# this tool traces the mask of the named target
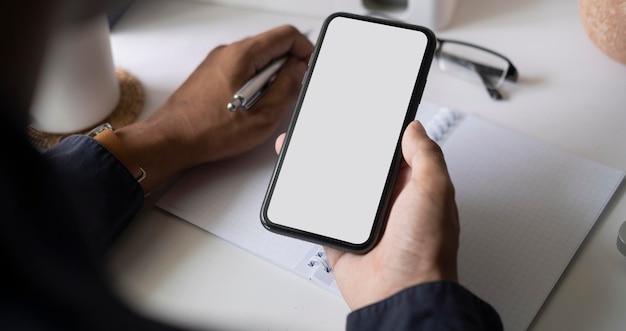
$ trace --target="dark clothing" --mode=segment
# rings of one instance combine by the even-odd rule
[[[1,132],[6,157],[2,158],[0,176],[2,199],[2,221],[0,227],[3,289],[0,304],[0,330],[171,330],[175,329],[139,315],[126,306],[116,295],[105,277],[103,265],[106,249],[125,228],[142,206],[144,194],[139,184],[120,162],[96,141],[86,136],[74,136],[67,138],[53,148],[43,153],[32,147],[20,125],[10,126],[14,109],[6,104],[2,111],[2,121],[8,127]],[[348,317],[347,330],[498,330],[503,328],[498,315],[491,307],[458,284],[447,282],[433,282],[409,288],[383,301],[351,313]]]
[[[370,331],[377,330],[462,330],[466,331],[485,330],[502,330],[503,328],[500,318],[496,311],[488,304],[457,283],[440,281],[422,284],[406,289],[387,299],[353,312],[348,316],[347,325],[348,330]]]

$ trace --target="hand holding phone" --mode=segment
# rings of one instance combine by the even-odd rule
[[[267,192],[261,211],[261,220],[264,226],[271,231],[341,249],[356,252],[366,252],[373,248],[381,236],[389,210],[391,195],[401,160],[400,141],[405,128],[414,118],[426,81],[436,42],[433,32],[422,27],[345,13],[335,13],[325,20],[303,84],[302,90]]]
[[[402,147],[405,162],[400,170],[394,191],[392,205],[384,234],[377,246],[366,254],[353,254],[339,250],[326,248],[326,252],[338,286],[347,304],[354,310],[380,301],[402,290],[418,284],[442,280],[458,282],[457,267],[457,254],[459,243],[459,219],[454,194],[454,188],[448,173],[444,158],[438,145],[428,137],[423,127],[416,121],[408,126],[403,136]]]

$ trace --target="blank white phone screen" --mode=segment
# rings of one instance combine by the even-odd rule
[[[301,105],[267,209],[267,219],[273,223],[359,245],[367,241],[370,236],[397,144],[402,134],[403,124],[427,45],[427,36],[420,31],[369,22],[343,17],[335,17],[329,24],[310,77],[304,98]]]

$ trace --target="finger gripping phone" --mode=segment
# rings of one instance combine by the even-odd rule
[[[400,144],[404,129],[415,117],[432,60],[436,42],[433,32],[424,27],[346,13],[335,13],[324,21],[290,124],[261,208],[261,222],[270,231],[344,250],[363,253],[373,248],[382,236],[389,210],[393,187],[402,159]]]

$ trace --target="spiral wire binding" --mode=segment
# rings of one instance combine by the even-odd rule
[[[437,142],[440,142],[450,130],[458,121],[461,115],[447,107],[443,107],[427,124],[425,128],[428,135],[431,139]]]
[[[323,267],[326,272],[331,272],[332,270],[332,266],[331,268],[330,264],[327,259],[326,253],[323,251],[318,251],[317,254],[310,258],[309,263],[308,261],[308,266],[313,267],[317,265],[319,265]]]

